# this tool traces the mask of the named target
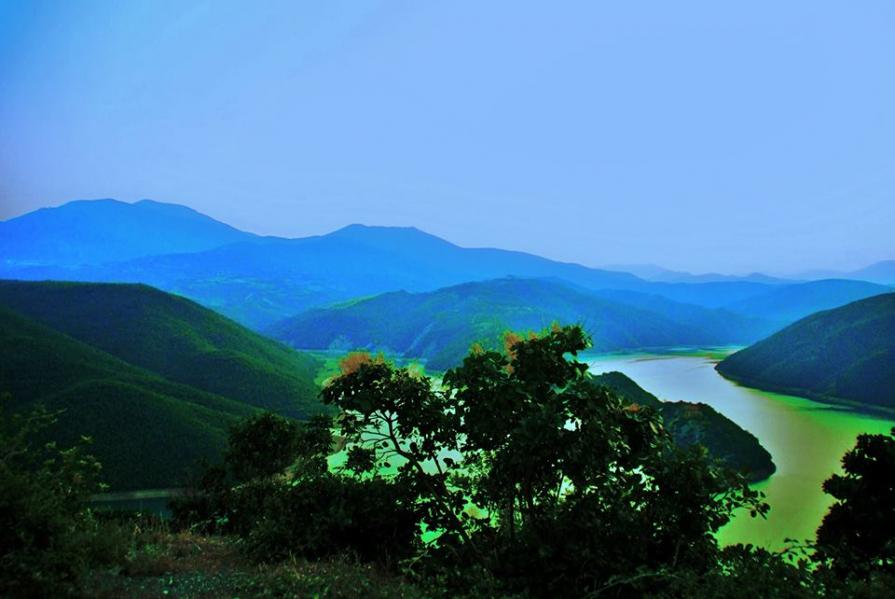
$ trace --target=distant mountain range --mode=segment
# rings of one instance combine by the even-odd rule
[[[0,391],[12,393],[13,407],[21,408],[41,403],[52,409],[64,409],[52,438],[69,445],[85,433],[96,440],[92,449],[104,465],[104,477],[115,489],[169,487],[184,483],[186,469],[200,458],[218,459],[230,425],[261,408],[300,418],[321,411],[314,379],[322,363],[258,335],[191,301],[140,285],[64,283],[33,283],[0,281]]]
[[[753,387],[810,397],[827,401],[842,401],[861,406],[895,409],[895,293],[887,293],[851,303],[834,309],[813,314],[789,326],[766,339],[731,355],[717,365],[717,370],[726,377]]]
[[[872,264],[864,268],[853,271],[836,271],[830,270],[808,271],[800,274],[798,278],[809,279],[829,279],[829,278],[858,280],[873,282],[886,285],[895,285],[895,260],[887,260]]]
[[[833,308],[858,300],[892,291],[892,287],[861,281],[829,279],[776,287],[756,296],[728,304],[725,308],[737,313],[774,321],[782,325],[790,323],[816,312]]]
[[[143,283],[193,299],[253,329],[263,330],[305,311],[390,292],[426,293],[459,285],[511,277],[548,280],[594,295],[628,310],[625,323],[640,311],[657,312],[674,322],[677,331],[690,331],[699,309],[721,309],[750,318],[755,327],[743,339],[752,339],[786,325],[820,305],[824,308],[879,292],[879,288],[846,281],[826,283],[828,302],[819,301],[816,289],[761,275],[738,277],[692,275],[650,281],[630,273],[553,261],[526,253],[495,249],[463,248],[413,228],[350,226],[326,235],[296,239],[261,237],[242,232],[181,206],[145,201],[132,204],[105,200],[73,202],[58,208],[40,210],[0,224],[0,277],[12,279]],[[664,336],[658,332],[650,337],[681,345],[693,335]],[[662,308],[656,306],[663,301],[674,302]]]
[[[772,284],[783,284],[792,283],[794,279],[775,277],[759,273],[753,273],[745,275],[731,275],[716,273],[693,274],[688,272],[670,270],[653,264],[614,264],[601,267],[610,270],[627,272],[648,281],[680,283],[696,283],[742,281]]]
[[[636,347],[656,347],[674,345],[720,345],[749,343],[771,332],[774,324],[724,311],[677,303],[661,297],[628,292],[594,292],[570,287],[555,280],[509,279],[467,283],[426,293],[393,292],[328,308],[314,309],[276,324],[266,332],[299,349],[383,349],[426,360],[429,367],[438,370],[458,365],[474,341],[498,343],[505,331],[538,331],[554,323],[580,323],[593,337],[595,349],[606,351]]]

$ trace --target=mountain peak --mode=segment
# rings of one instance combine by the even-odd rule
[[[386,226],[368,225],[355,223],[346,226],[324,236],[329,238],[340,239],[351,239],[362,243],[376,246],[383,249],[388,248],[401,249],[405,251],[413,251],[414,246],[424,246],[430,249],[435,246],[444,247],[458,247],[450,242],[412,226]]]
[[[16,269],[49,265],[65,268],[119,261],[160,254],[201,251],[256,237],[182,205],[146,200],[132,203],[107,198],[92,200],[76,200],[57,207],[40,209],[0,223],[0,262],[5,276],[14,275]]]

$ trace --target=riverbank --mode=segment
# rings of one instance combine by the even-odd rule
[[[887,433],[895,423],[893,419],[865,413],[801,397],[765,391],[740,385],[721,376],[714,368],[721,348],[684,350],[583,356],[595,374],[615,370],[622,372],[662,400],[706,403],[753,434],[771,454],[778,470],[770,478],[752,485],[754,489],[764,492],[772,509],[767,519],[753,518],[741,513],[718,534],[724,544],[743,542],[779,550],[786,538],[811,539],[833,499],[822,492],[822,482],[840,470],[840,459],[861,433]],[[737,348],[726,348],[730,353]]]

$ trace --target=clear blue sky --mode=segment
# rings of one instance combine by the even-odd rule
[[[881,1],[523,2],[223,1],[69,2],[0,0],[0,219],[78,198],[154,199],[185,204],[244,229],[293,237],[325,232],[349,223],[413,225],[463,245],[513,248],[590,265],[649,262],[692,271],[790,271],[813,267],[852,268],[895,255],[895,2]]]

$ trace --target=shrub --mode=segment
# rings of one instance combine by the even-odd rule
[[[98,487],[99,464],[80,447],[61,450],[52,444],[35,446],[31,438],[55,422],[55,414],[38,409],[28,414],[8,414],[0,402],[0,596],[30,597],[53,596],[67,596],[76,594],[92,557],[108,554],[111,550],[97,548],[93,556],[88,549],[97,535],[97,524],[84,508],[84,502]]]
[[[328,474],[290,483],[280,483],[276,489],[267,495],[263,511],[246,537],[247,547],[251,555],[261,561],[277,560],[292,556],[314,559],[350,554],[361,561],[391,564],[408,557],[414,552],[419,532],[417,515],[413,505],[407,503],[408,492],[394,483],[378,478],[361,480],[332,474]]]

